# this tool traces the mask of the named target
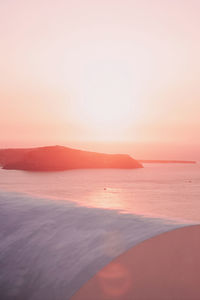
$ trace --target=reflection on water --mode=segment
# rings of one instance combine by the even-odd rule
[[[145,215],[149,214],[149,213],[145,211],[145,207],[143,207],[142,202],[139,206],[137,201],[135,201],[135,196],[133,191],[129,192],[128,192],[123,189],[117,188],[113,188],[107,187],[109,188],[106,188],[94,190],[90,192],[83,197],[78,202],[79,205],[88,207],[99,208],[117,210],[123,213],[143,214]]]
[[[187,225],[163,219],[149,218],[137,215],[127,214],[121,214],[114,210],[109,209],[87,208],[68,201],[53,201],[49,199],[30,197],[16,193],[0,192],[0,271],[0,299],[7,300],[15,299],[22,300],[41,300],[45,299],[52,300],[58,299],[63,300],[71,299],[73,294],[100,270],[118,256],[139,243],[158,234]],[[128,291],[129,274],[123,266],[118,264],[104,272],[100,273],[100,284],[108,299],[112,299],[112,296]]]
[[[115,262],[107,268],[102,269],[115,258],[137,244],[153,236],[185,225],[185,222],[179,222],[162,218],[151,218],[140,216],[152,214],[154,216],[162,215],[171,218],[182,218],[200,220],[199,212],[200,208],[199,196],[200,192],[200,183],[199,170],[197,166],[154,166],[150,165],[143,169],[137,170],[85,170],[49,173],[33,173],[29,172],[0,170],[0,189],[33,194],[33,197],[16,193],[0,192],[0,226],[1,230],[0,257],[0,267],[2,275],[0,279],[0,298],[5,300],[18,299],[22,300],[33,299],[63,300],[70,299],[76,291],[101,269],[98,279],[101,289],[109,300],[124,296],[135,283],[135,277],[130,274],[126,266]]]
[[[4,189],[14,191],[26,193],[36,196],[48,197],[63,200],[68,200],[76,203],[81,206],[119,210],[122,213],[130,213],[171,218],[185,219],[195,221],[200,221],[200,203],[199,199],[200,189],[200,170],[199,165],[171,164],[146,164],[143,169],[133,170],[115,170],[111,169],[101,170],[76,170],[61,172],[43,173],[35,172],[11,171],[0,170],[0,189]]]
[[[102,190],[92,191],[92,192],[88,194],[88,195],[84,201],[81,201],[80,204],[88,207],[92,207],[110,209],[116,209],[121,211],[125,211],[126,209],[126,202],[124,202],[121,196],[123,190],[111,188],[105,188]]]

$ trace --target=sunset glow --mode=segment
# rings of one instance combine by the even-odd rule
[[[200,31],[200,0],[0,0],[0,242],[0,300],[125,300],[200,299],[200,224]]]
[[[45,0],[39,1],[22,1],[18,2],[2,1],[0,7],[2,45],[0,50],[1,76],[0,98],[1,104],[1,113],[0,126],[2,131],[0,143],[2,147],[53,144],[77,145],[84,148],[88,141],[138,143],[152,143],[185,144],[189,141],[193,151],[198,143],[200,126],[199,117],[200,102],[199,77],[200,62],[198,58],[200,47],[198,30],[200,26],[198,12],[200,8],[198,1],[135,1],[82,1],[78,0],[71,2],[65,1],[49,2]]]
[[[92,135],[96,135],[103,140],[113,140],[120,139],[123,135],[125,131],[131,124],[133,122],[138,120],[137,109],[139,105],[139,101],[135,98],[131,83],[131,75],[128,70],[123,70],[122,66],[116,63],[108,64],[101,62],[97,63],[87,70],[81,91],[79,102],[79,108],[80,114],[79,118],[81,123],[85,124],[87,130],[90,130]]]

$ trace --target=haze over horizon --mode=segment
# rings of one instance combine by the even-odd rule
[[[0,147],[21,147],[60,144],[98,151],[117,152],[127,152],[141,159],[200,159],[200,144],[199,140],[200,124],[199,112],[200,108],[200,61],[199,57],[200,49],[199,29],[200,25],[200,2],[196,0],[188,1],[173,0],[175,1],[153,0],[149,1],[79,0],[72,1],[22,0],[14,2],[2,0],[0,4],[1,35],[0,60],[1,69],[0,80],[0,107],[1,111],[0,126]]]

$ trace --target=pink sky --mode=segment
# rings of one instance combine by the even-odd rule
[[[0,146],[20,146],[43,144],[72,144],[86,147],[88,141],[93,142],[156,143],[195,145],[199,144],[200,120],[199,116],[200,108],[200,40],[199,36],[200,20],[200,2],[193,0],[188,1],[180,0],[143,0],[139,1],[127,0],[79,0],[67,1],[21,0],[17,1],[3,0],[0,3],[0,33],[1,37],[0,58],[1,73],[0,78]]]

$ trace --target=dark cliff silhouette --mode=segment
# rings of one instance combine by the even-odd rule
[[[0,165],[4,166],[5,165],[14,163],[23,159],[24,155],[32,149],[24,148],[12,148],[10,149],[0,149]]]
[[[141,168],[142,164],[128,155],[122,154],[106,154],[86,151],[78,150],[66,147],[60,146],[47,146],[49,147],[44,147],[28,149],[16,149],[0,150],[4,152],[4,159],[0,159],[0,161],[4,169],[26,170],[31,171],[59,171],[73,169],[102,168],[111,168],[128,169]],[[0,158],[2,154],[0,151]],[[8,152],[6,157],[6,151]]]

